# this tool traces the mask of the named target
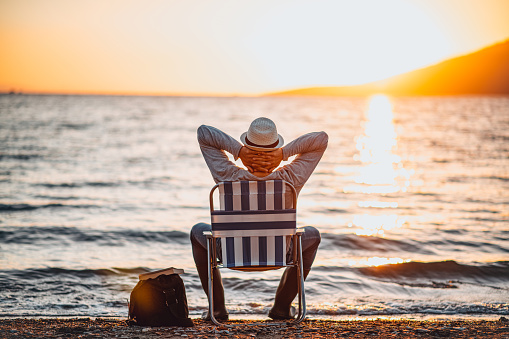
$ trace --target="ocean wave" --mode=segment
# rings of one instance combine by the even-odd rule
[[[324,305],[309,303],[307,305],[307,314],[313,316],[341,316],[350,315],[365,316],[388,315],[448,315],[452,316],[469,315],[505,315],[509,314],[509,304],[503,303],[483,303],[483,304],[464,302],[435,303],[410,300],[403,300],[383,302],[369,301],[359,301],[358,303],[345,305],[344,304],[332,306],[328,303]],[[229,314],[239,314],[266,315],[272,306],[262,303],[240,303],[234,307],[228,307]],[[194,307],[190,305],[190,314],[196,315],[201,313],[203,309],[199,307]]]
[[[158,242],[169,243],[167,242],[189,243],[189,237],[188,233],[177,231],[148,231],[125,229],[107,231],[90,229],[81,229],[74,227],[5,227],[0,230],[0,244],[32,244],[39,245],[50,242],[66,243],[81,242],[96,242],[100,244],[113,245],[119,245],[125,242],[145,242],[149,243]]]
[[[89,186],[92,187],[115,187],[120,185],[120,183],[116,182],[114,182],[90,181],[92,182],[72,183],[37,183],[33,186],[37,186],[49,188],[76,188]]]
[[[477,209],[473,210],[469,209],[461,209],[460,211],[468,213],[487,213],[498,214],[502,212],[496,210],[482,209]]]
[[[172,177],[165,176],[161,177],[148,178],[143,180],[130,180],[108,181],[95,181],[73,182],[66,182],[58,183],[50,182],[34,183],[33,186],[49,188],[53,189],[64,188],[74,188],[93,187],[97,188],[106,187],[117,187],[127,185],[140,186],[144,186],[156,184],[166,184]]]
[[[348,271],[358,273],[363,276],[380,281],[392,282],[404,286],[430,288],[456,288],[460,285],[467,284],[479,284],[483,286],[502,290],[505,287],[489,286],[489,282],[509,282],[509,261],[487,263],[477,266],[462,264],[452,261],[442,262],[414,262],[384,265],[373,267],[345,267],[319,266],[312,268],[317,275],[311,280],[316,283],[328,283],[323,281],[321,272],[325,272],[329,275],[335,272],[341,276],[346,275]],[[6,285],[2,285],[7,279],[12,281],[16,280],[52,278],[65,277],[65,279],[124,276],[134,276],[155,270],[154,268],[140,267],[133,267],[129,268],[115,267],[95,269],[76,269],[56,267],[47,267],[43,268],[29,268],[21,270],[0,270],[0,290]],[[251,280],[237,277],[228,277],[224,279],[225,287],[235,290],[258,289],[265,291],[272,291],[263,284],[270,282],[272,278]],[[309,292],[314,289],[312,284],[305,288]],[[191,277],[195,277],[195,272],[185,272]],[[346,285],[345,281],[339,284]],[[333,283],[337,285],[338,281]]]
[[[38,199],[53,200],[79,200],[80,198],[81,197],[75,196],[59,196],[41,195],[36,195],[33,197]]]
[[[145,267],[122,268],[78,269],[54,267],[22,269],[18,270],[0,270],[0,290],[10,297],[0,301],[0,315],[35,315],[43,309],[45,315],[67,312],[67,316],[81,314],[91,316],[125,314],[130,291],[136,285],[137,275],[153,270]],[[318,283],[321,279],[318,268],[316,273],[306,281],[306,294],[316,297],[329,293],[327,299],[322,298],[308,303],[309,315],[381,315],[404,314],[448,314],[452,315],[471,314],[509,314],[509,305],[499,292],[500,298],[485,302],[469,301],[446,301],[408,296],[404,298],[393,298],[389,292],[387,298],[363,296],[344,297],[351,291],[361,289],[367,293],[371,291],[376,295],[383,287],[371,279],[355,279],[356,286],[349,286],[347,282],[336,282],[335,288],[325,289]],[[222,279],[228,296],[239,301],[227,305],[231,314],[266,314],[270,308],[277,285],[278,277],[266,278],[246,279],[233,276]],[[206,301],[196,297],[203,294],[198,275],[191,270],[185,274],[185,282],[190,304],[190,310],[198,314],[206,305]],[[414,283],[406,277],[407,284],[397,288],[418,288],[424,293],[431,288],[460,288],[469,282],[458,281],[434,282],[429,286],[418,282]],[[342,276],[346,270],[357,272],[364,268],[327,267],[328,271],[335,270]],[[490,267],[509,268],[509,261],[483,265],[483,271]],[[400,264],[404,272],[417,263]],[[259,297],[254,303],[251,296],[246,298],[246,290]],[[458,264],[446,262],[439,272]],[[422,263],[432,268],[442,263]],[[387,273],[387,265],[381,269]],[[375,281],[382,280],[379,274]],[[394,287],[390,287],[390,291],[394,293]],[[467,290],[476,290],[476,286]],[[493,270],[492,275],[499,274]],[[391,279],[391,283],[399,283]]]
[[[462,248],[466,249],[470,248],[480,250],[481,248],[483,252],[496,252],[509,253],[509,249],[494,242],[478,241],[470,241],[454,240],[447,240],[439,241],[437,240],[433,241],[429,241],[425,244],[435,247],[442,248],[448,246],[454,248]]]
[[[84,130],[89,128],[93,126],[93,124],[87,123],[61,123],[59,127],[63,129],[80,130]]]
[[[35,159],[41,158],[41,155],[37,154],[0,154],[0,161],[3,160],[11,159],[16,160],[21,160],[25,161]]]
[[[361,267],[356,269],[360,274],[373,278],[394,281],[398,281],[403,278],[405,285],[409,283],[407,279],[439,279],[448,281],[466,279],[483,282],[489,281],[494,282],[500,281],[505,282],[509,282],[509,261],[502,261],[491,263],[486,263],[475,266],[473,265],[461,264],[450,260],[441,262],[412,262],[397,264],[384,265],[373,267]]]
[[[68,269],[52,267],[20,270],[0,270],[0,293],[8,297],[0,299],[0,315],[33,315],[37,314],[52,315],[64,314],[69,315],[76,315],[80,314],[92,316],[107,315],[117,311],[119,315],[126,312],[128,294],[136,284],[135,280],[136,274],[147,272],[147,268],[139,268],[131,269],[129,274],[113,268],[103,269]]]
[[[482,178],[494,180],[507,181],[509,181],[509,177],[497,176],[483,176],[485,177],[480,177]]]
[[[334,234],[322,233],[322,247],[326,249],[333,247],[343,249],[376,252],[388,252],[390,251],[418,253],[425,254],[433,254],[434,252],[426,249],[423,243],[416,241],[408,240],[404,241],[398,240],[393,240],[385,238],[365,236],[360,236],[352,234]]]
[[[509,314],[509,305],[504,303],[485,303],[481,304],[473,303],[426,303],[422,302],[408,301],[408,302],[373,304],[364,304],[356,306],[345,306],[334,308],[309,307],[308,314],[333,316],[348,315],[399,315],[414,314],[437,315],[466,315],[470,314],[497,315],[505,315]]]
[[[439,196],[439,194],[430,192],[423,192],[417,191],[419,192],[410,192],[408,193],[412,195],[429,196]]]
[[[12,280],[13,278],[18,279],[37,279],[60,276],[60,277],[64,276],[68,278],[87,278],[94,277],[117,276],[131,275],[145,273],[152,270],[144,267],[128,268],[115,268],[93,269],[70,269],[55,267],[48,267],[46,268],[36,268],[20,270],[0,270],[0,289],[3,287],[2,284],[8,277]]]
[[[85,204],[63,204],[59,203],[39,204],[41,205],[22,203],[18,203],[16,204],[0,204],[0,213],[5,212],[14,212],[29,211],[41,209],[54,208],[95,208],[100,206],[95,205]]]

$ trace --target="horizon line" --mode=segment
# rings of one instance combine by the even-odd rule
[[[0,95],[61,95],[63,96],[67,95],[88,96],[131,96],[176,97],[257,97],[266,95],[264,94],[219,93],[193,92],[188,93],[172,92],[164,92],[160,91],[156,92],[144,91],[75,91],[30,91],[16,90],[4,91],[0,90]]]
[[[505,39],[465,53],[456,55],[440,61],[432,63],[428,65],[404,72],[395,74],[385,78],[353,85],[329,85],[310,84],[305,86],[282,89],[253,94],[245,93],[230,93],[208,92],[169,92],[159,91],[155,92],[147,91],[88,91],[84,90],[72,91],[60,91],[56,90],[40,91],[31,91],[17,90],[12,85],[10,90],[0,90],[0,95],[16,95],[20,94],[39,95],[73,95],[96,96],[150,96],[173,97],[254,97],[271,96],[275,94],[304,89],[311,88],[349,87],[366,85],[378,81],[382,81],[397,76],[434,66],[446,61],[469,55],[500,44],[509,43],[509,38]]]

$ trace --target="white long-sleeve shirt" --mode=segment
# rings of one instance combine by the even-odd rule
[[[215,182],[249,180],[247,181],[260,180],[273,180],[282,179],[292,184],[295,188],[298,194],[316,167],[327,147],[328,141],[328,135],[324,132],[315,132],[306,134],[294,140],[282,148],[283,154],[283,160],[287,161],[290,156],[298,155],[291,163],[286,165],[263,177],[258,177],[246,170],[237,166],[227,158],[225,151],[233,155],[234,159],[237,160],[242,146],[240,142],[218,129],[210,126],[203,125],[198,128],[197,134],[201,151]]]

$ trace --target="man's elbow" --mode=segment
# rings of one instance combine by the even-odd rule
[[[328,142],[328,134],[326,132],[322,131],[317,133],[319,133],[319,138],[321,146],[325,149],[327,148]]]
[[[197,137],[199,142],[202,143],[206,137],[207,133],[209,133],[209,131],[208,126],[204,125],[202,125],[198,127],[197,132]]]
[[[202,125],[198,127],[197,132],[198,135],[202,134],[207,130],[208,126],[204,125]]]

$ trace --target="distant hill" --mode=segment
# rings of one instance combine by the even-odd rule
[[[509,40],[502,43],[496,44],[473,53],[447,60],[435,65],[398,75],[382,80],[361,85],[337,87],[317,87],[305,88],[268,94],[272,96],[360,96],[382,93],[392,95],[456,95],[479,94],[509,94]]]

